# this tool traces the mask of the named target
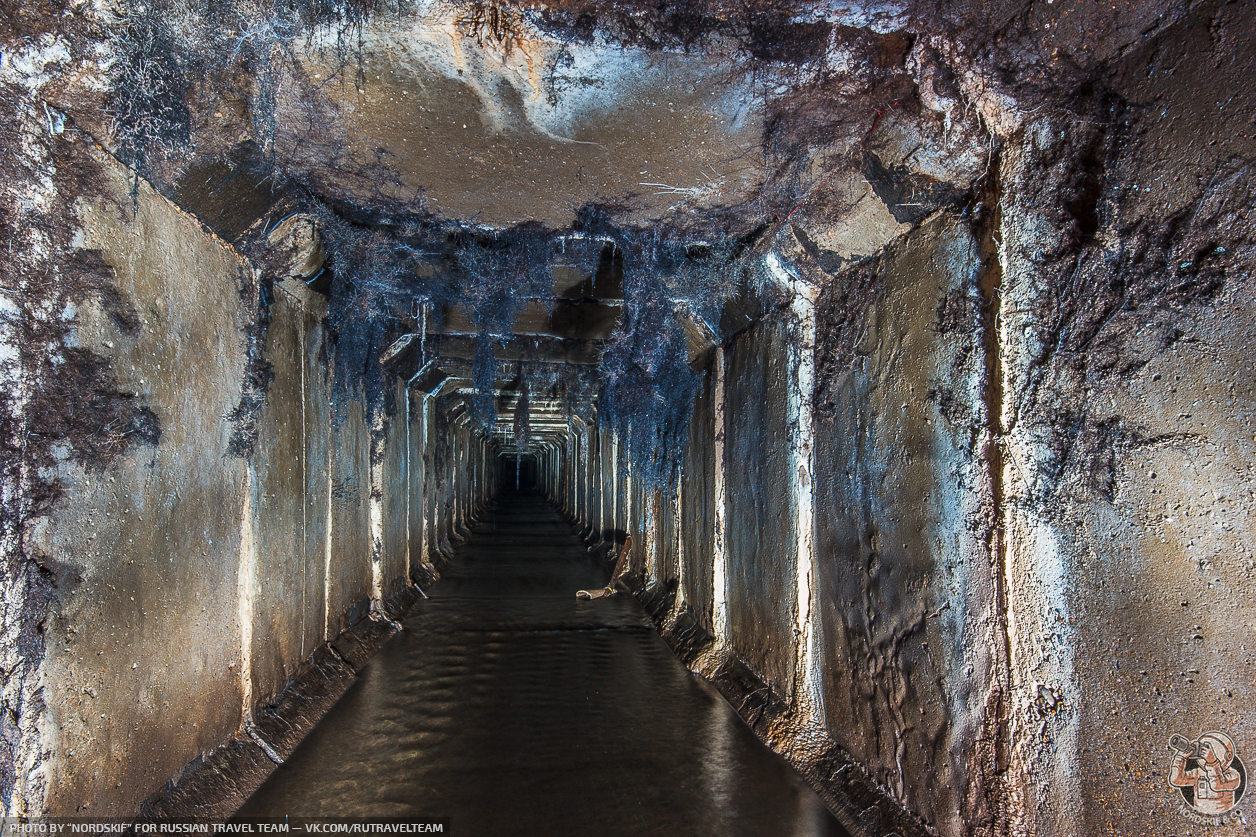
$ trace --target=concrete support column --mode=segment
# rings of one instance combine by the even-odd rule
[[[797,699],[802,709],[816,719],[822,717],[821,665],[815,627],[815,594],[814,399],[816,321],[815,299],[819,289],[800,278],[773,254],[768,254],[767,263],[770,272],[793,293],[790,312],[796,332],[789,344],[790,383],[788,404],[791,441],[790,448],[791,465],[790,475],[795,517],[795,545],[797,556],[797,582],[795,615],[796,655]]]
[[[582,432],[582,456],[581,469],[584,480],[584,487],[581,511],[582,527],[587,536],[593,529],[592,500],[595,490],[594,481],[595,475],[594,464],[594,435],[591,427],[586,425]]]
[[[438,549],[437,514],[437,494],[436,477],[433,466],[435,448],[433,396],[429,394],[424,396],[423,403],[424,416],[423,493],[424,534],[423,545],[423,555],[425,563],[432,564],[433,552]]]
[[[573,436],[573,450],[572,465],[573,477],[572,514],[580,524],[581,516],[582,497],[584,489],[584,476],[582,464],[583,456],[583,441],[578,424]]]
[[[658,528],[660,524],[659,503],[659,492],[657,488],[651,488],[648,495],[643,496],[645,514],[643,526],[645,539],[646,581],[661,581],[659,546]]]
[[[585,471],[589,476],[589,495],[584,505],[584,517],[588,522],[589,538],[598,533],[598,518],[594,511],[597,507],[598,489],[598,428],[591,424],[585,434],[588,438],[589,446],[589,460],[585,466]]]
[[[589,525],[588,510],[591,491],[590,452],[588,427],[582,423],[580,434],[580,460],[579,464],[581,479],[580,507],[579,514],[582,531],[587,531]]]
[[[684,482],[681,472],[677,472],[672,501],[671,524],[670,528],[675,552],[675,564],[677,576],[676,596],[673,607],[675,613],[679,613],[683,608],[686,602],[685,591],[685,556],[683,502],[683,486]]]
[[[635,559],[637,555],[641,555],[641,533],[633,518],[634,506],[633,500],[635,489],[631,458],[625,456],[624,469],[624,486],[625,498],[624,529],[630,534],[636,534],[634,547],[628,558],[628,566],[633,567],[637,566]],[[630,424],[627,431],[630,437],[633,429]]]
[[[447,477],[449,501],[449,521],[448,525],[451,538],[455,543],[458,536],[458,521],[460,510],[460,481],[459,476],[461,469],[461,448],[458,429],[455,427],[452,433],[451,441],[453,446],[452,458],[453,470]]]
[[[612,490],[611,495],[611,511],[612,527],[617,530],[624,528],[619,515],[619,498],[620,494],[619,477],[619,460],[618,437],[617,433],[612,432],[612,455],[609,464]]]
[[[607,539],[608,524],[606,507],[608,498],[607,459],[606,453],[607,449],[606,440],[607,434],[604,429],[598,428],[598,446],[599,450],[598,463],[599,486],[598,499],[598,543],[605,543]]]
[[[405,494],[403,509],[405,524],[404,574],[403,582],[406,586],[412,584],[411,567],[412,556],[411,551],[413,519],[411,510],[412,500],[412,487],[414,475],[414,442],[412,434],[412,413],[411,396],[408,386],[401,386],[400,391],[404,400],[404,425],[403,434],[405,449],[405,473],[403,483]]]
[[[726,452],[726,350],[722,346],[715,349],[713,386],[714,428],[713,476],[714,514],[712,541],[713,563],[712,617],[716,641],[727,648],[730,640],[727,570],[727,541]]]
[[[569,515],[573,511],[571,503],[574,487],[574,449],[575,443],[574,434],[569,432],[565,440],[564,465],[563,508]]]

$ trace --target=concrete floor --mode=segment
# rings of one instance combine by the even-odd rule
[[[818,835],[843,835],[843,829],[791,766],[757,740],[714,689],[688,672],[663,643],[634,599],[625,595],[593,602],[576,600],[575,590],[604,585],[607,576],[560,517],[538,494],[504,494],[424,600],[404,620],[405,628],[360,673],[360,679],[296,751],[240,810],[239,816],[448,816],[454,835]]]

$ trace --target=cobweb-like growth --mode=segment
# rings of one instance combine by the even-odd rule
[[[496,387],[498,376],[498,369],[491,338],[482,334],[476,341],[472,375],[472,380],[474,391],[471,404],[473,421],[482,432],[490,432],[497,419],[496,400]]]
[[[528,394],[527,374],[521,376],[518,399],[515,406],[514,415],[514,425],[512,430],[516,449],[516,474],[518,475],[521,465],[523,450],[529,447],[531,442],[530,404]]]
[[[256,81],[249,108],[258,147],[270,153],[274,136],[277,97],[284,72],[297,66],[296,46],[311,46],[318,35],[322,52],[342,73],[355,63],[360,78],[359,46],[362,26],[374,15],[397,8],[380,0],[254,0],[243,2],[208,0],[152,0],[124,2],[113,5],[105,21],[109,46],[107,111],[120,158],[141,176],[148,176],[157,161],[185,151],[191,138],[193,119],[189,104],[207,79],[216,79],[230,90],[232,77],[248,76]]]
[[[701,374],[691,367],[686,327],[718,334],[721,313],[730,298],[747,290],[739,261],[742,242],[726,238],[696,243],[677,233],[671,239],[651,230],[620,229],[600,218],[594,235],[587,229],[551,232],[533,224],[491,233],[429,218],[357,226],[321,206],[324,244],[334,276],[329,317],[337,333],[337,374],[366,384],[367,396],[382,383],[375,359],[418,299],[436,309],[462,307],[477,332],[472,363],[472,418],[479,431],[489,434],[498,420],[498,392],[504,371],[493,350],[509,341],[522,354],[518,384],[520,396],[513,415],[515,442],[524,447],[532,440],[526,408],[538,396],[559,402],[568,420],[599,421],[620,436],[638,476],[652,487],[673,490],[681,467],[691,413]],[[624,311],[595,368],[546,361],[544,352],[513,332],[514,321],[526,303],[552,300],[554,264],[576,265],[590,275],[609,249],[622,262]]]
[[[595,371],[544,365],[544,352],[523,361],[522,405],[544,395],[561,403],[567,419],[597,420],[614,429],[627,444],[635,472],[651,484],[673,486],[680,465],[699,376],[689,365],[686,328],[702,327],[717,334],[724,305],[739,290],[737,265],[743,245],[729,233],[620,228],[614,210],[586,207],[568,230],[547,230],[537,223],[496,231],[435,217],[414,206],[396,206],[387,211],[340,205],[333,210],[307,191],[305,209],[318,216],[331,280],[329,312],[339,394],[364,398],[373,409],[387,397],[379,355],[396,337],[413,329],[415,311],[465,310],[477,334],[472,363],[475,426],[487,433],[496,422],[496,395],[502,373],[494,346],[526,344],[512,333],[518,314],[531,301],[551,301],[554,265],[565,263],[591,276],[608,251],[622,262],[625,310]],[[120,154],[138,173],[147,175],[158,159],[183,152],[193,131],[190,102],[214,85],[230,91],[235,79],[247,79],[253,138],[276,187],[300,191],[308,187],[284,162],[271,141],[282,79],[298,76],[298,48],[318,43],[347,78],[360,49],[361,26],[374,15],[405,11],[380,0],[256,0],[249,2],[151,0],[143,5],[122,3],[111,25],[113,61],[108,105]],[[469,9],[461,19],[477,36],[504,43],[517,19]],[[531,435],[516,410],[517,434]]]
[[[700,375],[691,365],[684,319],[693,327],[718,335],[721,315],[728,300],[739,292],[741,285],[737,242],[730,239],[695,244],[678,235],[669,239],[654,231],[626,236],[624,272],[625,313],[608,346],[600,367],[599,416],[624,439],[635,472],[647,485],[671,492],[677,485]]]
[[[188,56],[160,9],[151,6],[123,9],[116,18],[115,59],[110,69],[111,94],[108,109],[121,160],[138,174],[147,175],[154,155],[168,154],[187,145],[191,131],[191,114],[187,104],[191,88]]]
[[[625,440],[634,469],[646,484],[668,486],[674,483],[675,472],[681,463],[698,376],[688,365],[687,347],[674,304],[656,274],[640,269],[625,270],[625,318],[611,339],[601,365],[600,417]]]
[[[528,224],[504,232],[478,235],[460,232],[452,236],[456,248],[450,259],[451,270],[457,275],[457,290],[451,300],[466,310],[477,332],[473,377],[475,394],[472,400],[473,419],[482,432],[490,431],[497,417],[494,393],[498,376],[498,368],[493,356],[493,342],[509,339],[516,316],[529,300],[549,300],[553,280],[548,267],[553,243],[539,225]]]

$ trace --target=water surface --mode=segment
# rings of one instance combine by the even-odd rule
[[[576,600],[576,589],[605,585],[606,575],[554,510],[535,494],[504,494],[438,583],[404,620],[405,629],[361,669],[358,682],[239,812],[239,816],[448,816],[455,837],[502,835],[642,835],[746,837],[835,837],[846,834],[817,796],[782,758],[763,745],[710,685],[689,673],[659,637],[634,599],[626,595],[595,601]]]

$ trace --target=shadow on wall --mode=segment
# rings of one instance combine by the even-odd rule
[[[244,799],[238,786],[221,778],[235,770],[264,776],[352,681],[353,669],[392,632],[391,616],[420,593],[413,582],[432,578],[440,559],[433,539],[473,520],[499,482],[496,459],[479,453],[485,441],[445,424],[441,444],[463,463],[438,480],[413,443],[416,436],[435,446],[436,420],[425,428],[403,398],[368,412],[357,397],[336,402],[324,299],[297,281],[274,282],[270,300],[259,297],[259,273],[253,265],[112,160],[82,141],[61,146],[67,164],[85,154],[102,172],[98,189],[78,196],[81,239],[108,269],[109,287],[85,294],[72,308],[74,352],[98,354],[144,421],[125,420],[124,436],[139,441],[94,464],[59,455],[53,467],[61,498],[28,526],[26,547],[60,570],[42,617],[47,647],[59,649],[42,660],[44,714],[22,720],[45,743],[46,761],[16,760],[8,805],[15,814],[131,816],[154,790],[166,786],[145,808],[153,816],[212,810],[225,817]],[[255,409],[241,413],[254,357],[269,370]],[[411,509],[410,480],[424,481],[421,509]],[[238,445],[237,422],[249,421],[252,445]],[[74,420],[89,420],[98,413],[79,410]]]

